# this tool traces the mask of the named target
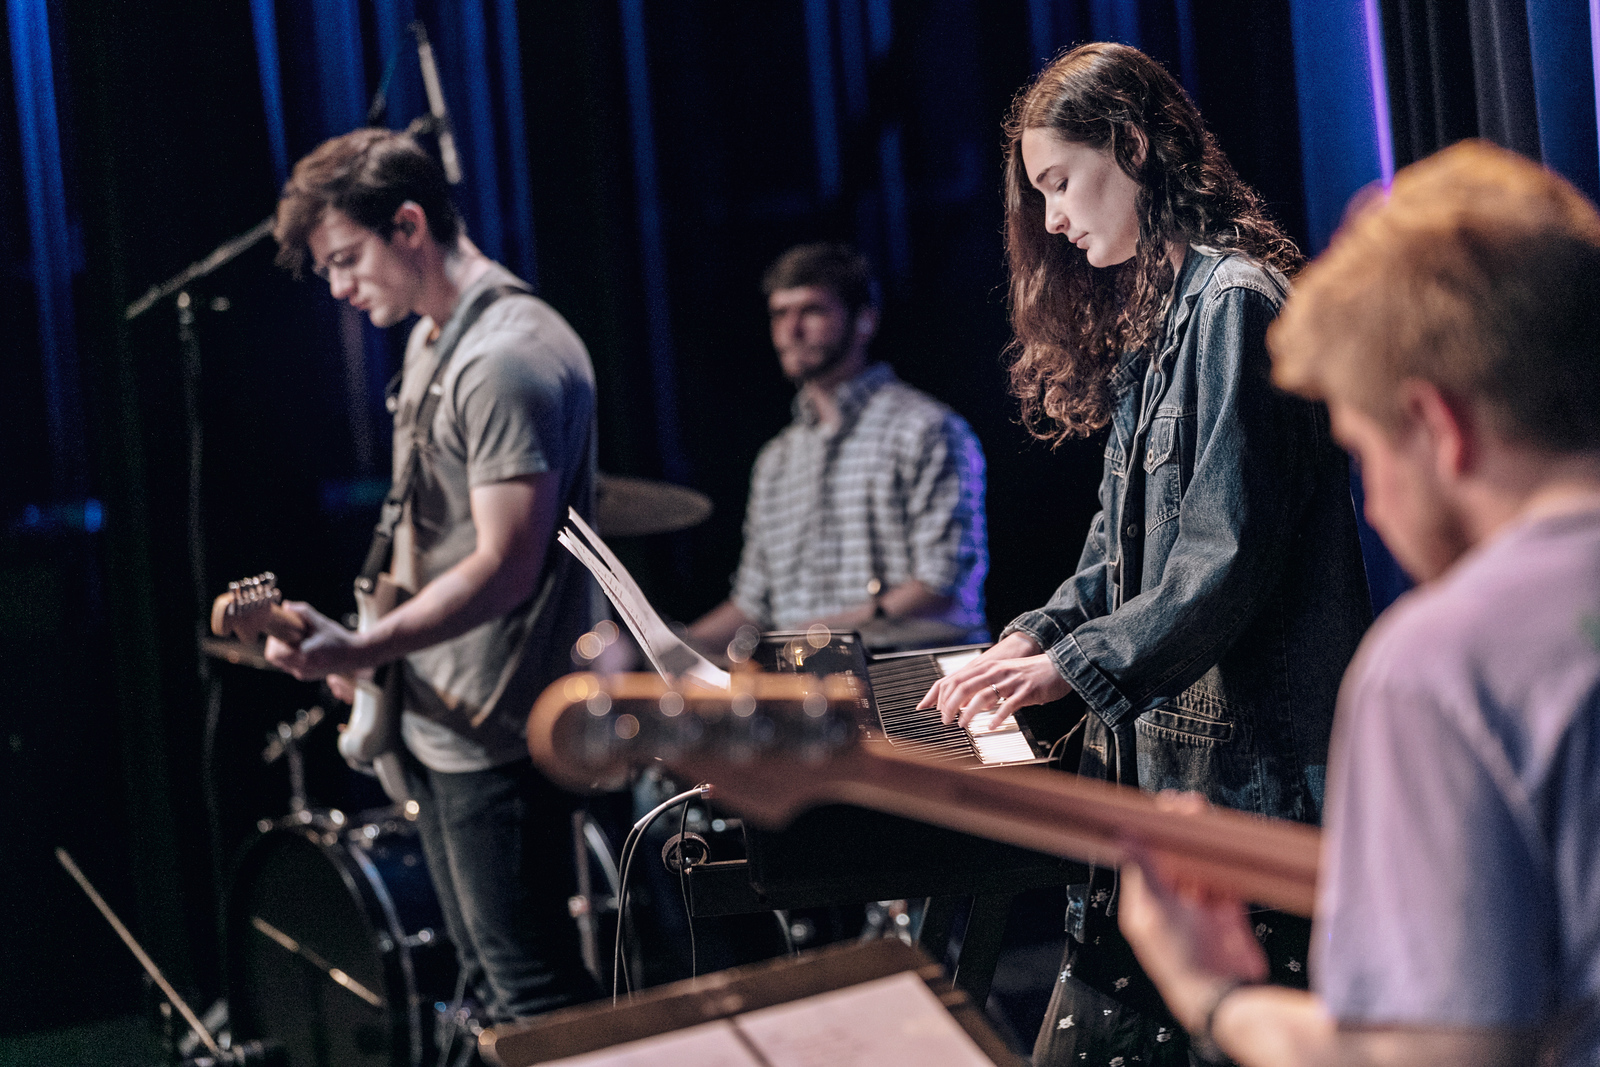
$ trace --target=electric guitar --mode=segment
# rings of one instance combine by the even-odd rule
[[[807,808],[830,802],[857,805],[1105,867],[1125,860],[1130,839],[1139,842],[1171,877],[1302,916],[1312,915],[1321,832],[1311,826],[1216,807],[1194,814],[1163,810],[1151,793],[1038,767],[960,769],[920,760],[885,743],[860,739],[856,683],[845,676],[735,673],[730,691],[670,686],[654,674],[570,675],[546,688],[531,712],[527,734],[534,761],[557,783],[579,792],[619,787],[636,767],[658,762],[685,780],[710,782],[714,797],[759,826],[778,828]]]
[[[350,718],[338,737],[338,750],[354,768],[375,774],[389,798],[402,805],[410,799],[399,755],[399,715],[397,695],[368,676],[351,679],[356,687]],[[308,635],[303,619],[283,607],[283,596],[271,571],[230,583],[228,591],[214,599],[209,626],[217,637],[232,636],[247,644],[260,644],[268,635],[295,646]],[[359,630],[366,631],[398,601],[398,590],[386,574],[380,575],[372,594],[357,593]]]

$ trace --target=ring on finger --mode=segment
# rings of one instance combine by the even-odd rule
[[[989,686],[996,696],[997,703],[1002,704],[1006,702],[1006,696],[1000,693],[1000,692],[995,684],[991,683]]]

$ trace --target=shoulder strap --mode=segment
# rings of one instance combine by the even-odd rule
[[[371,593],[378,575],[388,566],[392,549],[394,532],[403,514],[404,507],[412,494],[422,454],[431,443],[434,418],[443,394],[442,380],[459,343],[488,307],[503,297],[516,294],[533,295],[531,290],[522,285],[497,284],[480,291],[467,308],[447,324],[449,330],[439,338],[436,364],[420,401],[412,427],[410,445],[404,462],[395,470],[389,491],[385,498],[366,558],[355,584],[358,592]]]

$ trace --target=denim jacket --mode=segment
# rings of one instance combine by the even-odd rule
[[[1101,503],[1075,572],[1042,609],[1025,613],[1006,628],[1034,636],[1088,707],[1081,772],[1154,789],[1192,789],[1229,808],[1312,822],[1320,819],[1328,740],[1338,683],[1371,616],[1344,454],[1331,440],[1326,409],[1273,388],[1264,335],[1288,293],[1280,273],[1240,255],[1195,247],[1186,256],[1157,354],[1130,352],[1112,374],[1114,409],[1099,494]]]

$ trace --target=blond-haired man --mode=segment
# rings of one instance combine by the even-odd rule
[[[1269,338],[1279,385],[1328,402],[1336,434],[1361,463],[1369,519],[1420,584],[1373,627],[1345,678],[1336,722],[1309,993],[1257,985],[1264,967],[1241,905],[1186,890],[1179,871],[1127,868],[1121,924],[1178,1018],[1210,1049],[1246,1065],[1600,1063],[1600,582],[1600,213],[1566,182],[1529,161],[1479,142],[1453,147],[1400,173],[1389,196],[1369,199],[1304,275]]]

